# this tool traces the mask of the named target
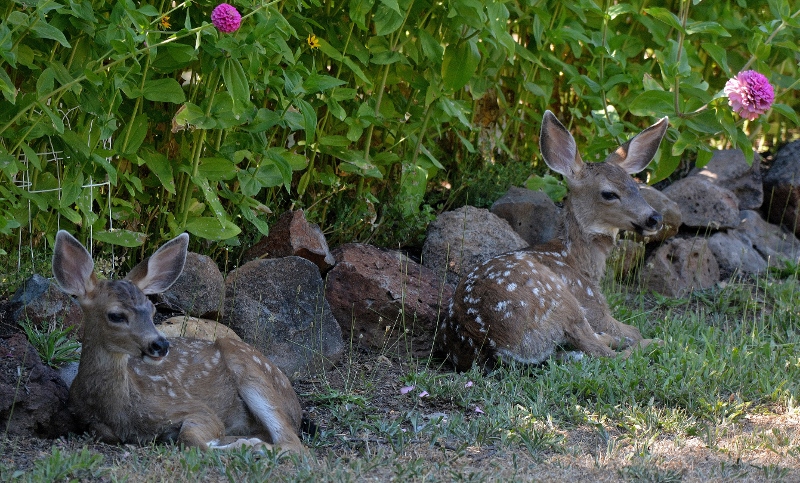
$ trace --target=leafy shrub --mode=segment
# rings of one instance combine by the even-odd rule
[[[176,3],[93,0],[16,0],[5,4],[0,31],[0,234],[30,226],[30,237],[65,227],[113,244],[134,247],[185,231],[199,238],[234,245],[244,236],[268,233],[271,211],[302,206],[309,218],[343,239],[390,239],[392,235],[414,239],[442,197],[430,197],[433,179],[480,179],[480,175],[463,173],[465,160],[524,162],[536,171],[538,123],[545,108],[553,110],[576,135],[587,159],[594,159],[658,117],[670,115],[671,130],[647,177],[651,183],[670,176],[685,158],[706,163],[713,147],[728,143],[751,155],[754,135],[772,143],[798,122],[798,16],[788,0],[671,1],[652,8],[646,2],[458,0],[439,2],[403,0],[295,1],[242,0],[233,2],[243,16],[239,30],[222,34],[209,21],[216,3],[205,0]],[[769,114],[746,122],[731,112],[722,89],[729,78],[745,68],[762,72],[776,88],[776,102]]]

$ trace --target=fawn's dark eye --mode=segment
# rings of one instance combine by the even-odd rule
[[[601,195],[605,200],[610,201],[616,200],[620,199],[619,195],[616,193],[612,191],[603,191],[602,190]]]
[[[111,312],[107,314],[108,320],[113,323],[121,324],[123,323],[127,323],[127,318],[125,314],[124,313],[116,312]]]

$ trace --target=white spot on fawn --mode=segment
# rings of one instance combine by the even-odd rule
[[[507,287],[507,291],[512,292],[517,289],[517,284],[515,283],[510,283]]]

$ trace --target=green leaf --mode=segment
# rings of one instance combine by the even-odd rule
[[[567,195],[567,188],[558,178],[548,174],[543,176],[533,175],[528,178],[525,183],[527,189],[535,191],[542,191],[548,195],[554,202],[560,202]]]
[[[246,196],[252,197],[257,195],[264,185],[257,175],[257,168],[249,168],[246,170],[240,170],[237,174],[241,192]]]
[[[621,15],[625,14],[636,13],[637,11],[633,6],[628,4],[623,3],[609,6],[607,13],[612,20]]]
[[[366,17],[371,10],[374,4],[374,0],[350,0],[348,6],[349,17],[361,30],[365,31],[368,29]]]
[[[149,121],[146,114],[140,114],[125,126],[114,142],[114,148],[120,155],[131,155],[136,153],[147,135]]]
[[[45,97],[48,94],[54,90],[55,74],[52,68],[47,68],[39,75],[36,81],[36,92],[38,97],[41,98]]]
[[[659,158],[650,165],[655,166],[651,176],[647,181],[652,184],[667,178],[676,170],[681,161],[681,156],[673,156],[664,150],[660,150],[657,156]]]
[[[282,148],[274,147],[269,149],[265,153],[265,158],[262,162],[261,168],[268,169],[271,171],[277,170],[281,181],[288,193],[291,189],[292,173],[292,167],[289,160],[284,155],[288,153]],[[273,164],[270,166],[269,161]],[[279,183],[273,186],[279,185]]]
[[[193,235],[207,240],[211,240],[215,241],[226,240],[234,237],[241,233],[241,229],[229,220],[226,219],[221,221],[214,217],[193,217],[188,220],[185,226],[186,230]]]
[[[105,170],[109,177],[109,180],[112,185],[116,185],[118,180],[118,174],[116,168],[109,162],[107,158],[102,157],[97,154],[92,154],[91,156],[92,162],[101,166]]]
[[[187,101],[182,109],[179,110],[174,119],[176,123],[180,126],[190,125],[200,129],[213,129],[217,124],[215,120],[206,116],[204,111],[198,106]]]
[[[698,33],[709,33],[724,37],[730,37],[730,33],[723,27],[719,23],[710,21],[695,21],[693,22],[689,22],[686,29],[686,33],[690,35]]]
[[[218,220],[222,223],[227,220],[227,214],[225,211],[219,198],[207,179],[201,176],[193,176],[191,179],[193,184],[199,188],[212,211]]]
[[[269,225],[264,221],[258,218],[251,208],[245,205],[241,205],[240,210],[242,217],[248,221],[256,227],[262,235],[266,236],[269,235]]]
[[[653,116],[657,117],[670,116],[674,116],[674,103],[673,94],[665,91],[652,90],[643,92],[632,101],[629,106],[629,111],[636,116]]]
[[[10,178],[14,177],[21,169],[15,157],[7,152],[1,145],[0,148],[0,171],[6,174]]]
[[[42,102],[36,102],[37,106],[49,117],[52,123],[53,128],[59,133],[64,133],[64,126],[62,118],[48,107]]]
[[[168,158],[164,155],[160,153],[148,150],[142,150],[140,154],[140,158],[151,172],[153,172],[159,180],[162,186],[169,192],[176,195],[176,188],[174,180],[172,167]]]
[[[131,248],[141,246],[146,239],[146,235],[142,233],[128,230],[114,230],[112,231],[95,231],[93,234],[94,239],[101,242]]]
[[[785,104],[779,103],[773,103],[772,108],[780,113],[792,121],[796,126],[800,126],[800,118],[795,110],[794,110],[789,106]]]
[[[185,94],[180,84],[174,78],[163,78],[147,81],[144,86],[143,95],[145,99],[156,102],[166,102],[178,104],[185,102]]]
[[[380,36],[385,36],[399,29],[403,23],[403,15],[383,4],[378,6],[372,20],[373,20],[375,27],[375,35]]]
[[[11,79],[4,69],[0,68],[0,91],[6,99],[8,101],[13,104],[15,103],[16,99],[17,92]]]
[[[367,77],[361,68],[356,64],[348,57],[343,57],[342,61],[353,73],[369,87],[371,88],[372,84],[371,80]]]
[[[233,102],[233,106],[234,116],[237,117],[243,113],[245,108],[250,102],[250,90],[249,83],[243,68],[238,59],[230,57],[225,60],[222,69],[222,74],[224,82]]]
[[[316,131],[316,125],[317,121],[316,112],[308,102],[298,97],[295,102],[303,117],[303,122],[307,146],[313,142]]]
[[[402,170],[403,174],[400,181],[400,190],[397,197],[397,202],[404,217],[408,217],[419,212],[419,208],[423,201],[428,179],[428,172],[424,167],[405,164]]]
[[[54,40],[60,43],[63,47],[68,48],[72,47],[62,32],[57,28],[49,24],[42,18],[31,27],[31,31],[35,34],[36,37],[45,39]]]
[[[722,68],[726,75],[731,76],[731,71],[727,59],[728,51],[715,43],[707,42],[703,42],[701,45],[702,49],[706,51],[717,64]]]
[[[472,41],[461,41],[456,44],[449,44],[445,50],[442,66],[442,76],[445,88],[456,91],[464,87],[469,81],[476,71],[480,58],[480,53],[476,43]]]
[[[706,149],[698,150],[695,162],[695,167],[700,168],[706,166],[713,156],[713,151]]]
[[[439,65],[442,61],[443,54],[444,50],[440,43],[425,29],[419,29],[417,32],[424,56],[436,65]]]
[[[318,142],[322,145],[327,146],[337,146],[342,147],[349,146],[352,142],[344,136],[338,135],[329,135],[327,136],[322,136],[318,138]]]
[[[669,10],[665,8],[659,7],[652,7],[644,9],[647,14],[663,22],[681,32],[684,32],[680,19],[673,13]]]
[[[233,162],[225,158],[213,157],[201,158],[198,172],[202,176],[206,178],[210,181],[220,181],[233,179],[239,169]]]
[[[312,94],[328,90],[346,83],[346,82],[331,76],[313,73],[308,77],[306,79],[302,84],[304,89],[308,94]]]
[[[37,152],[26,143],[22,143],[20,146],[23,152],[28,163],[32,166],[38,171],[42,171],[41,159],[39,157]]]

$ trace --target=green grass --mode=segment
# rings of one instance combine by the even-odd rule
[[[345,362],[317,379],[301,381],[298,393],[321,427],[317,436],[305,439],[313,457],[257,455],[243,450],[229,453],[183,451],[172,446],[115,449],[77,438],[55,443],[56,450],[32,466],[15,465],[13,457],[0,459],[0,477],[6,482],[74,478],[137,481],[141,479],[171,481],[363,481],[529,481],[531,477],[585,481],[792,481],[800,477],[800,430],[797,396],[800,392],[800,333],[797,328],[800,283],[794,276],[783,280],[769,276],[753,281],[733,282],[677,300],[629,291],[612,291],[608,297],[617,317],[640,328],[646,336],[661,338],[666,344],[635,353],[628,359],[585,358],[577,362],[552,362],[537,367],[503,366],[487,374],[477,369],[458,375],[434,360],[415,360],[352,349]],[[403,395],[400,387],[415,386]]]

